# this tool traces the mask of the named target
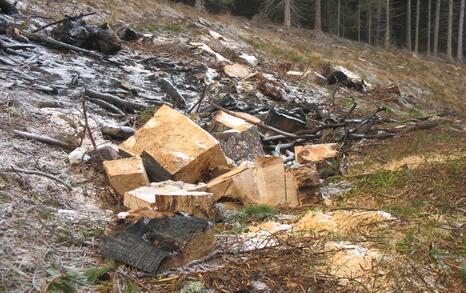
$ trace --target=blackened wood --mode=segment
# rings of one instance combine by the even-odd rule
[[[145,105],[130,101],[125,100],[113,95],[109,94],[102,93],[89,89],[85,89],[85,93],[88,97],[105,101],[116,106],[130,110],[141,110],[145,108],[146,107]]]
[[[201,258],[208,254],[213,246],[213,241],[212,224],[208,221],[193,217],[178,214],[174,216],[159,218],[150,220],[145,217],[135,224],[123,226],[118,229],[110,236],[104,238],[101,248],[101,252],[104,257],[113,259],[135,267],[146,272],[155,274],[163,270],[181,266],[193,260],[191,255]],[[201,235],[207,233],[212,233],[212,238],[196,238],[196,235]],[[201,249],[204,255],[191,251],[196,247]],[[194,239],[199,240],[193,242]]]

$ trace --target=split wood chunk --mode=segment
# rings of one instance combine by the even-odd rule
[[[257,127],[253,126],[243,131],[239,132],[233,129],[218,133],[211,133],[219,142],[226,156],[234,161],[234,162],[239,163],[247,161],[254,161],[258,157],[264,156],[266,155],[263,149],[261,138]]]
[[[153,208],[160,212],[186,212],[201,217],[207,217],[209,211],[213,204],[212,197],[212,193],[206,192],[206,184],[196,185],[179,182],[169,181],[154,183],[147,187],[141,187],[125,193],[124,200],[124,205],[130,209]]]
[[[149,186],[149,180],[143,165],[142,159],[138,157],[129,158],[109,161],[103,161],[103,166],[107,174],[110,183],[117,193],[123,196],[126,192],[142,186]]]
[[[297,146],[295,147],[295,151],[296,161],[301,164],[308,162],[317,162],[336,157],[338,153],[338,144],[334,143],[328,144],[319,144],[315,145]]]
[[[245,202],[255,202],[257,199],[257,189],[254,178],[254,165],[246,163],[212,180],[207,183],[207,191],[213,193],[213,200],[217,201],[222,198],[229,198]]]
[[[246,121],[248,119],[252,121],[256,121],[258,123],[262,122],[260,119],[247,113],[235,112],[235,116],[229,114],[223,111],[218,111],[213,118],[211,123],[209,127],[209,131],[214,132],[221,132],[226,130],[233,129],[239,132],[246,130],[254,126],[254,125]],[[240,118],[244,117],[245,119]]]
[[[283,159],[280,157],[261,157],[256,159],[255,164],[255,176],[257,187],[257,191],[258,195],[257,202],[262,204],[266,204],[272,206],[286,205],[286,195],[285,172]]]
[[[208,169],[217,167],[227,165],[227,161],[218,141],[211,135],[185,116],[169,107],[164,105],[157,110],[152,118],[133,136],[128,139],[119,146],[120,150],[126,154],[133,156],[141,155],[150,180],[156,182],[172,179],[192,183],[197,182]]]
[[[101,247],[101,252],[104,257],[119,261],[137,268],[143,271],[155,274],[168,270],[181,267],[195,260],[200,259],[208,255],[212,250],[214,246],[214,230],[211,222],[194,217],[178,214],[174,216],[158,218],[150,220],[145,218],[134,224],[121,226],[111,235],[104,238]]]
[[[300,205],[299,196],[299,188],[294,175],[290,170],[286,170],[285,173],[285,187],[286,185],[285,194],[286,206],[289,207],[296,207]]]
[[[230,77],[239,78],[244,78],[250,75],[251,73],[250,69],[246,66],[238,63],[234,63],[234,64],[224,66],[224,73]]]
[[[320,180],[318,171],[315,164],[297,164],[289,168],[286,172],[287,202],[290,202],[289,206],[294,208],[294,204],[300,204],[312,202],[316,202],[320,199],[316,195],[320,190]]]

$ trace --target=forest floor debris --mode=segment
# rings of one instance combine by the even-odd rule
[[[122,50],[104,50],[109,56],[76,46],[58,42],[47,35],[54,27],[35,17],[23,28],[23,36],[29,37],[30,44],[19,43],[22,34],[1,37],[4,56],[0,72],[2,94],[0,98],[1,141],[0,197],[3,252],[0,275],[5,291],[51,291],[69,286],[83,290],[139,288],[146,291],[172,292],[179,289],[201,287],[217,290],[375,290],[460,290],[465,267],[464,244],[464,224],[465,203],[461,197],[464,192],[464,128],[452,115],[438,111],[422,116],[415,108],[406,85],[384,87],[379,78],[365,81],[346,68],[335,66],[328,72],[318,65],[311,69],[321,76],[318,83],[309,78],[310,68],[291,68],[280,63],[280,56],[265,56],[280,40],[266,48],[259,45],[269,36],[258,26],[247,32],[238,26],[227,29],[216,21],[183,16],[180,24],[193,31],[173,30],[140,37],[136,43],[122,43]],[[214,206],[213,199],[224,208],[216,226],[211,228],[212,245],[193,244],[206,249],[185,258],[160,275],[154,276],[111,261],[104,262],[98,253],[103,235],[111,235],[116,225],[112,218],[136,226],[150,218],[166,221],[184,215],[173,215],[176,211],[201,207],[203,217],[214,218],[204,210]],[[160,166],[169,171],[165,179],[181,179],[190,183],[206,180],[203,192],[202,208],[195,200],[179,201],[173,190],[163,194],[155,205],[160,210],[137,208],[127,211],[122,207],[124,194],[138,186],[125,186],[112,189],[107,184],[99,150],[102,146],[125,145],[145,129],[151,133],[149,141],[161,137],[160,147],[126,152],[136,156],[142,153],[137,176],[145,178],[142,170],[152,163],[151,181],[160,181]],[[228,160],[220,149],[233,147],[234,143],[220,143],[206,131],[216,112],[255,131],[250,137],[262,150]],[[334,160],[307,153],[298,157],[308,160],[295,163],[299,146],[337,143],[339,151]],[[200,149],[219,149],[208,161],[220,157],[221,164],[205,164],[182,145],[194,145]],[[190,251],[155,233],[148,250],[158,245],[182,255]],[[325,84],[329,75],[340,81],[341,74],[346,74],[345,87]],[[77,4],[51,3],[63,8],[55,19],[62,19],[64,11]],[[167,142],[167,137],[175,137],[163,158],[158,156]],[[84,148],[76,160],[67,157],[76,147]],[[166,127],[160,131],[160,111],[167,113]],[[174,163],[189,167],[184,173],[170,167]],[[90,15],[89,22],[102,23],[100,15]],[[225,123],[226,128],[216,132],[244,129]],[[45,5],[29,4],[40,13],[44,13]],[[380,70],[367,66],[366,71],[383,76]],[[387,92],[390,100],[372,99]],[[9,24],[24,22],[20,18],[8,18]],[[251,41],[253,34],[261,35],[256,43]],[[153,266],[141,270],[157,273]],[[138,185],[148,185],[150,180],[141,180]],[[428,152],[430,159],[418,159]],[[320,161],[317,166],[307,161]],[[79,162],[70,166],[67,161]]]

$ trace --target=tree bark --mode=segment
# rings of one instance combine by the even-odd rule
[[[412,46],[411,29],[411,0],[408,0],[407,3],[407,13],[406,32],[406,45],[408,50],[410,51],[412,50]]]
[[[316,0],[315,3],[315,13],[314,26],[314,30],[321,31],[322,31],[321,20],[321,0]]]
[[[427,29],[428,33],[427,40],[427,53],[429,57],[431,54],[431,11],[431,4],[432,0],[429,0],[428,3],[428,22]]]
[[[453,0],[450,0],[449,3],[448,25],[448,29],[447,46],[447,55],[450,60],[453,60],[452,51],[452,36],[453,18]]]
[[[385,36],[385,40],[384,44],[385,48],[388,48],[390,44],[390,0],[386,0],[386,21]]]
[[[196,0],[195,3],[195,8],[200,11],[203,11],[205,9],[204,0]]]
[[[460,11],[459,23],[458,36],[458,37],[457,58],[458,62],[463,62],[463,37],[464,21],[465,1],[466,0],[461,0]]]
[[[358,3],[358,42],[361,42],[361,1],[359,0]]]
[[[341,0],[338,0],[337,15],[337,36],[340,37],[340,24],[341,8]]]
[[[291,1],[293,0],[284,0],[284,26],[286,30],[290,30],[291,28]]]
[[[376,45],[380,44],[380,31],[381,17],[381,13],[382,9],[381,2],[379,1],[377,1],[377,14],[376,19],[377,17],[376,24]]]
[[[416,27],[415,44],[415,53],[418,54],[419,52],[419,34],[420,26],[419,28],[420,22],[420,0],[417,0],[416,11]]]
[[[369,4],[368,17],[368,43],[371,44],[372,44],[372,13],[371,0],[368,0]]]
[[[433,51],[434,56],[437,56],[438,54],[439,34],[440,16],[440,14],[441,0],[437,0],[436,13],[435,23],[434,40],[434,53]]]

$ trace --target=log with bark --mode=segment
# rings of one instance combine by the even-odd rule
[[[101,93],[94,90],[89,89],[85,89],[85,95],[86,95],[91,98],[105,101],[105,102],[118,106],[119,108],[123,108],[129,110],[136,111],[143,110],[146,106],[142,104],[131,101],[124,100],[117,96],[109,94]]]
[[[104,238],[101,248],[101,252],[104,257],[119,261],[149,273],[156,274],[174,268],[178,268],[194,260],[199,259],[209,254],[214,246],[214,237],[213,224],[208,221],[185,215],[178,214],[174,216],[159,218],[151,220],[144,218],[135,224],[118,227],[113,234]]]

